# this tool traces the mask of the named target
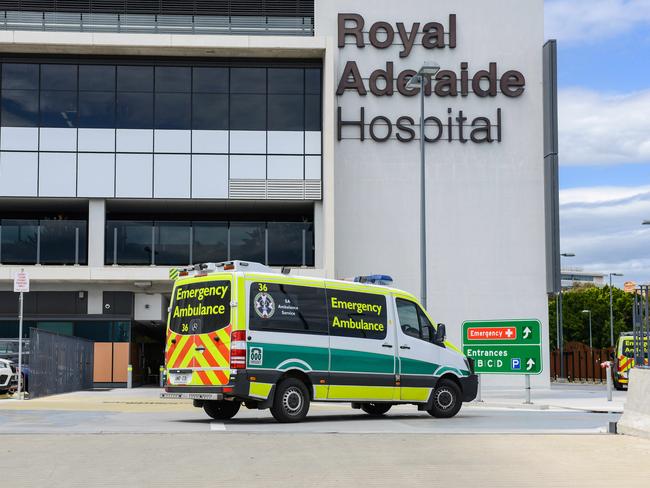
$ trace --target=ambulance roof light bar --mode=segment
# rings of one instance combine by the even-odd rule
[[[230,261],[215,263],[202,263],[181,268],[177,268],[180,277],[186,277],[190,275],[197,276],[207,276],[208,274],[226,271],[254,272],[271,273],[276,273],[273,269],[260,263],[234,260],[235,261]]]
[[[375,274],[376,275],[358,276],[354,278],[355,282],[371,284],[379,285],[384,286],[391,286],[394,280],[391,276],[387,275]]]

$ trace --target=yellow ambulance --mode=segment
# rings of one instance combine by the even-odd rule
[[[165,356],[167,377],[163,398],[188,398],[214,419],[229,419],[236,415],[242,404],[251,409],[268,409],[279,422],[296,422],[305,418],[311,402],[350,402],[353,407],[375,416],[383,415],[395,404],[413,404],[435,417],[446,418],[456,415],[463,403],[475,399],[478,381],[471,361],[445,339],[445,326],[433,322],[414,296],[400,290],[381,285],[295,276],[278,273],[259,263],[234,262],[201,264],[175,270],[170,273],[175,280],[169,312]]]

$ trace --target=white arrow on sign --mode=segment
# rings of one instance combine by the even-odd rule
[[[535,361],[531,358],[527,361],[527,371],[530,371],[535,365]]]
[[[532,332],[532,331],[528,326],[523,330],[524,334],[523,338],[526,339],[527,339]]]

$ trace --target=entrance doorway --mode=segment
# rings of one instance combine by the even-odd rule
[[[160,379],[160,367],[164,365],[165,331],[165,325],[161,322],[134,322],[132,326],[131,343],[131,353],[130,358],[133,369],[133,386],[158,386]]]

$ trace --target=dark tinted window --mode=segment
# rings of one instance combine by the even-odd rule
[[[266,130],[266,95],[231,95],[230,100],[230,130]]]
[[[77,65],[42,64],[41,67],[41,90],[64,90],[77,91]]]
[[[172,92],[189,93],[191,90],[191,68],[187,67],[156,67],[155,72],[155,90],[158,92]]]
[[[218,281],[206,281],[176,286],[172,293],[172,304],[170,308],[169,323],[170,329],[176,333],[189,335],[209,333],[226,327],[230,322],[230,310],[231,282],[223,280]]]
[[[79,92],[79,126],[91,128],[115,128],[115,96],[114,92],[82,92]]]
[[[327,334],[328,331],[324,289],[282,284],[256,282],[251,284],[250,298],[249,323],[252,330],[276,331],[285,332],[304,333]]]
[[[230,87],[230,93],[266,93],[267,89],[266,84],[266,68],[231,68]]]
[[[374,339],[384,339],[387,334],[387,321],[386,298],[382,295],[327,289],[327,306],[330,335]]]
[[[83,91],[115,91],[116,87],[116,70],[115,66],[79,65],[79,89]]]
[[[117,128],[136,129],[151,129],[153,126],[153,93],[138,93],[118,92],[117,97]]]
[[[285,131],[302,131],[304,128],[304,118],[303,95],[268,95],[268,130]]]
[[[35,64],[19,64],[5,63],[2,67],[2,89],[21,89],[23,90],[34,89],[39,89],[39,65]]]
[[[41,126],[46,127],[77,127],[77,91],[41,91],[40,104],[40,110],[41,114],[40,121]]]
[[[322,86],[321,70],[317,68],[313,69],[305,69],[305,92],[308,94],[321,94],[321,84]]]
[[[190,263],[189,249],[190,233],[190,222],[157,222],[155,230],[156,241],[155,246],[155,259],[157,265],[182,265]]]
[[[266,261],[265,256],[265,223],[232,223],[230,230],[230,259],[258,262],[263,263]]]
[[[229,68],[207,68],[197,67],[193,69],[193,91],[196,93],[228,93],[229,81]]]
[[[304,93],[304,69],[269,68],[268,71],[268,93],[281,94],[300,94]]]
[[[182,93],[156,93],[155,98],[155,129],[190,129],[191,107],[191,95]]]
[[[16,90],[2,89],[2,126],[9,127],[34,127],[38,126],[38,118],[39,92],[35,90]]]
[[[310,131],[321,131],[321,97],[317,95],[305,95],[305,130]]]
[[[118,66],[117,71],[117,91],[143,92],[153,91],[153,67],[131,66]]]
[[[299,266],[303,265],[303,254],[306,262],[306,244],[303,240],[303,234],[306,240],[306,231],[307,224],[297,222],[279,223],[270,222],[267,224],[268,232],[268,264],[272,266]]]
[[[192,252],[193,262],[219,262],[228,260],[228,223],[216,223],[206,222],[204,223],[193,223],[193,245]]]
[[[198,130],[228,130],[228,94],[194,93],[192,103],[192,128]]]
[[[396,299],[396,305],[401,329],[406,335],[423,340],[427,342],[431,342],[434,331],[431,323],[419,306],[413,302],[402,299]]]

